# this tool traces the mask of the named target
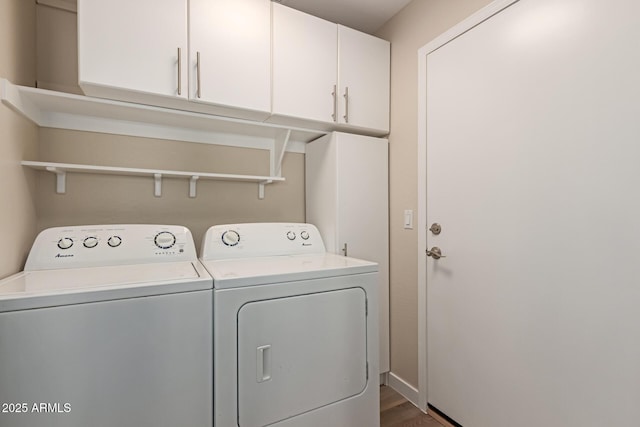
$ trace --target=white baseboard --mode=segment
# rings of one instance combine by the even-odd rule
[[[419,395],[418,389],[413,386],[401,378],[396,375],[392,372],[389,372],[387,378],[387,385],[392,388],[400,394],[417,407],[418,407]]]

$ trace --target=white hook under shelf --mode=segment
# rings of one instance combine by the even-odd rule
[[[189,197],[191,198],[195,198],[196,196],[196,184],[198,180],[200,177],[195,175],[190,178],[189,187]]]
[[[66,194],[66,171],[60,169],[56,167],[48,166],[47,165],[46,170],[55,174],[56,176],[56,193],[61,194]]]
[[[157,197],[161,197],[162,195],[162,174],[158,173],[154,173],[154,196]]]
[[[264,191],[265,185],[270,184],[274,182],[273,180],[266,180],[258,183],[259,192],[258,197],[261,200],[263,200],[265,196]]]

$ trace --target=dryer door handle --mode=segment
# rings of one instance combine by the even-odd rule
[[[256,348],[256,381],[259,383],[267,381],[271,379],[271,345],[265,345]]]

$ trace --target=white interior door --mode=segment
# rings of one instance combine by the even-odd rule
[[[640,198],[636,191],[640,184],[640,48],[640,2],[628,0],[520,0],[427,56],[427,224],[438,223],[443,227],[439,235],[427,231],[427,245],[440,247],[445,258],[427,258],[428,402],[464,426],[574,426],[635,425],[640,417]]]

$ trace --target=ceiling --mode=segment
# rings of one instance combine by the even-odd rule
[[[377,30],[388,20],[408,4],[412,0],[273,0],[287,6],[333,22],[338,23],[371,34]]]

